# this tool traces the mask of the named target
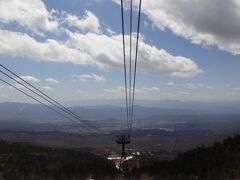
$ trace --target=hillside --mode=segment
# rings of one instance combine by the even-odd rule
[[[152,176],[156,179],[178,179],[183,180],[190,179],[213,180],[240,179],[240,135],[234,137],[226,139],[221,143],[216,143],[212,146],[208,147],[204,146],[199,147],[179,155],[176,159],[167,161],[159,161],[151,159],[145,158],[141,158],[140,163],[141,167],[133,172],[136,174],[141,174],[145,172]]]
[[[221,114],[205,114],[206,112],[202,114],[198,110],[197,112],[189,110],[152,108],[140,106],[136,106],[134,111],[135,115],[133,125],[134,128],[143,129],[163,129],[180,130],[199,130],[222,131],[233,131],[233,133],[238,133],[240,126],[240,113],[226,114],[225,115],[223,110]],[[71,124],[72,122],[63,118],[54,112],[40,105],[36,104],[10,103],[0,103],[0,130],[29,131],[52,131],[73,132],[77,132],[76,126]],[[70,110],[87,120],[90,120],[92,124],[103,130],[110,131],[115,130],[126,129],[124,116],[125,108],[112,106],[99,106],[97,107],[72,107]],[[85,133],[86,131],[82,129],[81,133]]]
[[[37,180],[48,179],[52,179],[65,180],[77,178],[78,179],[85,179],[89,177],[102,177],[102,179],[112,176],[116,170],[114,164],[110,161],[98,156],[88,153],[84,152],[80,152],[76,150],[72,150],[49,148],[29,145],[18,143],[11,143],[4,141],[0,141],[0,179],[13,180],[23,179],[25,180],[32,179]]]
[[[25,180],[32,179],[36,180],[41,179],[66,180],[75,178],[81,180],[90,177],[97,179],[113,179],[117,178],[119,174],[112,162],[105,159],[105,158],[77,150],[55,148],[51,148],[36,146],[20,143],[12,143],[0,140],[0,179],[13,180],[23,179]],[[240,175],[240,135],[226,139],[221,143],[216,143],[210,147],[202,146],[178,155],[175,159],[162,161],[156,159],[156,156],[146,155],[148,154],[142,155],[133,160],[135,165],[139,163],[139,168],[134,168],[130,174],[126,174],[125,178],[135,179],[139,179],[143,177],[152,179],[175,180],[175,179],[182,180],[192,179],[207,180],[231,180],[239,179]]]

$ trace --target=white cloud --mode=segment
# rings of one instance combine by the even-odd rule
[[[231,89],[234,91],[240,91],[240,87],[236,87],[236,88]]]
[[[107,27],[106,30],[109,35],[115,35],[117,33],[115,32],[109,27]]]
[[[78,90],[77,93],[83,96],[88,96],[88,93],[82,90]]]
[[[148,87],[136,88],[136,93],[144,93],[156,91],[159,91],[159,88],[154,86],[152,87]]]
[[[23,85],[16,83],[15,82],[14,86],[19,89],[21,90],[25,90],[25,87]],[[8,86],[9,88],[15,90],[12,86]],[[28,85],[27,87],[29,87]]]
[[[21,57],[26,57],[34,60],[41,61],[64,62],[71,62],[75,64],[78,64],[85,65],[92,63],[87,59],[90,58],[89,55],[76,49],[72,49],[62,42],[51,39],[47,39],[45,42],[41,42],[37,41],[33,38],[27,34],[14,32],[5,30],[0,30],[0,54],[16,57],[20,56]]]
[[[59,81],[53,78],[47,78],[45,81],[50,84],[53,85],[60,83],[59,82]]]
[[[32,76],[26,75],[28,76],[22,76],[20,77],[26,81],[33,82],[38,83],[36,82],[41,82],[41,80],[33,76]]]
[[[73,27],[77,27],[79,29],[83,32],[89,32],[100,33],[100,26],[99,19],[90,11],[86,10],[85,13],[85,14],[82,19],[79,19],[77,16],[69,14],[66,14],[65,23],[66,21],[68,25]]]
[[[177,93],[181,94],[179,95],[190,95],[192,93],[181,91]]]
[[[12,85],[18,89],[22,90],[26,90],[26,87],[30,88],[32,87],[28,86],[27,84],[25,88],[24,86],[18,83],[15,83]],[[7,88],[11,90],[14,90],[15,92],[15,88],[11,87],[13,86],[8,85]]]
[[[187,39],[196,44],[207,45],[217,45],[219,49],[231,52],[231,53],[236,55],[240,54],[240,1],[238,0],[193,0],[150,0],[146,1],[143,1],[142,8],[143,12],[158,29],[162,31],[168,29],[172,31],[175,35],[183,37]],[[136,7],[139,1],[136,0],[134,2]],[[119,1],[114,0],[114,2],[119,3]]]
[[[211,90],[215,88],[212,86],[207,85],[206,88]]]
[[[41,88],[44,90],[49,91],[53,91],[54,89],[48,86],[42,86]]]
[[[213,87],[208,85],[205,85],[201,83],[182,83],[177,85],[185,87],[187,87],[185,88],[192,89],[205,88],[209,89],[213,89]]]
[[[12,23],[16,23],[22,26],[26,27],[31,30],[35,33],[39,34],[43,34],[42,31],[56,31],[58,28],[58,23],[51,15],[46,8],[45,4],[40,0],[20,0],[22,1],[16,0],[1,0],[0,3],[0,22],[5,24]]]
[[[0,85],[0,90],[4,89],[5,87],[6,86]]]
[[[160,89],[158,87],[152,86],[154,87],[146,87],[136,88],[135,91],[137,93],[146,93],[155,91],[159,91]],[[117,94],[121,93],[124,93],[125,91],[125,87],[121,86],[111,89],[104,89],[105,92],[110,93],[119,93]]]
[[[110,93],[123,93],[125,90],[125,88],[121,86],[119,86],[119,87],[111,89],[104,89],[105,92]]]
[[[147,21],[144,21],[143,23],[145,28],[148,28],[149,25]]]
[[[9,98],[9,96],[5,94],[0,94],[1,97],[4,98]]]
[[[166,85],[171,86],[175,85],[175,83],[173,82],[169,82],[167,83],[166,84]]]
[[[205,88],[209,89],[213,89],[213,87],[208,85],[205,85],[201,83],[179,83],[173,82],[169,82],[165,84],[168,86],[175,86],[182,87],[190,89]]]
[[[65,31],[68,35],[68,39],[63,41],[47,38],[46,40],[38,41],[26,33],[20,33],[7,30],[0,30],[0,54],[15,57],[24,57],[35,60],[40,61],[65,62],[70,62],[74,64],[94,66],[102,70],[110,70],[113,68],[123,68],[122,45],[122,35],[108,35],[96,34],[100,32],[100,24],[98,18],[91,12],[86,10],[85,14],[83,18],[79,18],[73,15],[68,14],[64,12],[60,13],[55,10],[48,12],[42,0],[24,0],[20,2],[16,0],[2,0],[0,6],[5,8],[0,13],[0,21],[6,23],[16,22],[21,25],[26,26],[34,32],[40,34],[46,31],[54,31],[58,28]],[[141,36],[139,44],[139,52],[138,71],[156,74],[166,74],[178,77],[192,77],[202,72],[197,65],[191,59],[180,56],[174,56],[170,54],[163,49],[159,49],[154,46],[151,46],[145,43]],[[78,26],[84,33],[72,33],[67,29],[60,27],[56,19],[52,17],[55,13],[58,17],[58,21],[62,21],[64,19],[70,25]],[[128,45],[127,43],[127,49],[129,49]]]
[[[86,74],[78,75],[73,75],[73,82],[87,82],[89,80],[93,80],[99,82],[106,81],[106,78],[102,75],[97,75],[94,73],[90,74]]]
[[[185,83],[179,85],[181,85],[181,86],[191,89],[196,89],[204,86],[201,84]]]
[[[140,38],[139,45],[139,53],[138,70],[142,72],[148,73],[159,74],[170,74],[171,76],[182,77],[191,77],[196,75],[202,72],[198,67],[191,59],[180,56],[173,56],[165,51],[166,50],[156,48],[155,46],[151,46],[147,44]],[[97,60],[96,65],[101,69],[107,70],[116,67],[122,67],[123,63],[122,58],[122,36],[120,35],[109,36],[105,35],[99,35],[91,33],[85,34],[86,35],[75,33],[69,33],[70,38],[67,43],[76,49],[83,50],[88,53],[92,57]],[[128,44],[126,45],[127,51],[129,50]],[[130,37],[126,36],[126,40]]]
[[[66,42],[57,41],[53,39],[48,39],[43,42],[39,42],[27,34],[14,32],[5,30],[0,30],[0,54],[4,55],[25,57],[35,60],[40,61],[65,62],[70,62],[74,64],[95,66],[103,70],[110,70],[113,68],[123,68],[122,53],[122,45],[121,43],[122,39],[121,35],[108,36],[91,33],[84,34],[68,32],[69,38]],[[191,59],[180,56],[174,56],[166,52],[165,50],[156,48],[155,46],[151,46],[147,44],[140,38],[139,47],[139,53],[138,70],[145,73],[162,74],[166,74],[178,77],[191,77],[200,73],[201,71],[195,63]]]

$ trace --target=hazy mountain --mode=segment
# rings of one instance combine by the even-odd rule
[[[198,102],[192,102],[170,101],[151,101],[153,107],[147,106],[135,106],[134,111],[134,117],[137,118],[152,117],[162,115],[177,115],[182,114],[186,115],[207,114],[236,114],[240,113],[240,102],[220,102],[216,103]],[[56,113],[52,111],[41,105],[36,104],[18,103],[0,103],[0,119],[16,119],[35,120],[50,119],[52,120],[60,118]],[[80,106],[70,107],[71,110],[80,116],[87,119],[97,119],[95,120],[104,119],[125,119],[126,108],[125,107],[109,105],[103,105],[101,106]],[[151,102],[145,101],[146,105]]]
[[[236,113],[230,113],[231,109],[229,108],[219,112],[210,110],[201,110],[160,108],[139,106],[135,106],[134,113],[135,115],[133,124],[135,128],[142,128],[146,129],[151,128],[177,130],[217,130],[236,130],[240,128],[240,113],[237,114],[238,111],[233,111]],[[0,130],[16,130],[14,129],[22,130],[54,130],[58,129],[65,130],[72,129],[73,126],[69,120],[65,119],[54,112],[41,105],[35,104],[13,103],[0,103]],[[71,107],[70,109],[77,114],[87,120],[92,120],[95,125],[105,130],[124,129],[126,126],[125,115],[126,111],[125,107],[113,106],[90,106],[86,107]]]
[[[42,120],[47,119],[52,120],[61,119],[58,114],[47,108],[41,105],[35,104],[13,103],[0,103],[0,119],[13,119],[36,120]],[[101,120],[102,119],[125,119],[126,108],[117,106],[89,106],[87,107],[70,107],[69,109],[85,119]],[[172,109],[156,108],[139,106],[135,106],[134,111],[134,118],[140,118],[165,114],[194,114],[198,112],[190,110],[182,109]]]
[[[181,110],[185,110],[189,113],[193,112],[201,114],[203,113],[207,114],[211,113],[212,114],[217,114],[236,113],[240,113],[240,102],[238,101],[215,101],[211,102],[199,101],[189,101],[169,100],[135,100],[136,104],[141,106],[148,107],[153,108],[151,107],[162,109],[169,109],[173,110],[176,109]],[[109,106],[109,105],[113,106],[124,107],[125,105],[124,100],[120,99],[115,99],[111,100],[85,100],[73,102],[67,102],[66,104],[70,106],[101,106]]]

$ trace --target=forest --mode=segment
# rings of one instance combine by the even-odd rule
[[[35,146],[21,143],[15,143],[3,141],[0,141],[0,179],[11,180],[19,180],[17,179],[26,180],[30,179],[39,180],[56,179],[60,180],[85,179],[90,177],[94,178],[99,177],[105,178],[110,177],[116,173],[115,165],[110,161],[102,157],[91,154],[86,152],[82,152],[77,150],[61,149],[52,148]]]
[[[115,168],[115,164],[103,157],[75,149],[66,149],[43,147],[31,145],[24,143],[15,143],[0,140],[0,179],[9,180],[15,180],[22,179],[26,180],[31,179],[37,180],[48,179],[50,180],[55,179],[61,180],[84,179],[90,178],[97,179],[115,179],[120,177],[126,179],[141,179],[142,177],[146,177],[150,179],[173,180],[177,179],[180,180],[194,179],[205,180],[235,180],[240,178],[240,134],[226,139],[222,142],[216,142],[214,145],[210,146],[203,145],[183,153],[180,153],[175,159],[169,160],[158,160],[151,156],[141,156],[138,157],[139,166],[133,167],[132,171],[124,174]]]
[[[173,160],[158,161],[147,157],[142,157],[140,160],[140,168],[135,168],[132,173],[137,176],[141,174],[146,173],[150,176],[154,177],[154,179],[167,179],[171,180],[173,179],[184,180],[189,179],[212,180],[223,180],[240,179],[240,135],[236,135],[233,137],[227,138],[221,143],[217,142],[212,146],[207,146],[203,145],[194,149],[180,154]]]

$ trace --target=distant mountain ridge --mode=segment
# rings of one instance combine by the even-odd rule
[[[205,109],[199,107],[199,109],[195,106],[190,107],[190,105],[181,106],[181,105],[172,108],[166,106],[166,108],[162,107],[159,108],[155,107],[148,107],[136,105],[134,109],[134,115],[135,119],[139,119],[151,117],[156,117],[164,115],[192,115],[215,114],[240,114],[240,110],[238,110],[238,106],[236,102],[235,105],[233,104],[228,106],[226,104],[227,108],[223,105],[219,105],[215,108],[211,108],[205,105]],[[43,106],[38,104],[18,103],[10,103],[0,103],[0,120],[12,119],[37,120],[47,119],[48,120],[56,120],[63,119],[59,115]],[[77,114],[85,119],[91,120],[95,120],[118,119],[125,119],[125,115],[126,111],[125,107],[115,106],[107,105],[109,106],[97,106],[75,107],[69,107],[70,110]],[[233,106],[235,106],[235,109],[230,108]]]
[[[142,100],[136,99],[135,104],[146,107],[153,107],[161,109],[178,109],[185,110],[198,111],[201,113],[210,114],[208,113],[215,114],[213,113],[218,114],[218,113],[222,114],[231,113],[239,113],[240,111],[240,101],[192,101],[170,100]],[[65,103],[71,106],[91,106],[89,107],[96,106],[96,107],[103,106],[113,106],[111,105],[123,107],[125,106],[124,100],[122,99],[115,99],[113,100],[84,100],[73,102],[69,102]]]
[[[212,130],[216,131],[224,130],[237,131],[240,127],[240,113],[233,114],[229,113],[224,114],[222,113],[209,113],[209,111],[201,111],[182,109],[168,109],[139,106],[135,106],[133,127],[143,129],[157,129],[186,130]],[[18,130],[49,131],[53,130],[72,131],[73,127],[72,122],[60,116],[56,113],[41,105],[24,103],[0,103],[0,130]],[[69,109],[83,118],[83,119],[92,121],[93,124],[104,130],[109,130],[122,129],[126,128],[126,118],[125,120],[126,111],[125,107],[111,106],[90,106],[86,107],[70,107]]]
[[[0,103],[0,119],[23,119],[27,120],[50,119],[60,119],[59,115],[47,108],[43,106],[38,104],[16,103]],[[125,119],[125,114],[126,110],[124,107],[112,106],[90,106],[86,107],[69,107],[70,110],[82,117],[86,119],[92,120],[113,119]],[[135,106],[134,111],[135,118],[142,118],[156,115],[154,116],[165,114],[191,114],[196,112],[190,110],[172,109],[165,109],[155,108],[140,106]]]

